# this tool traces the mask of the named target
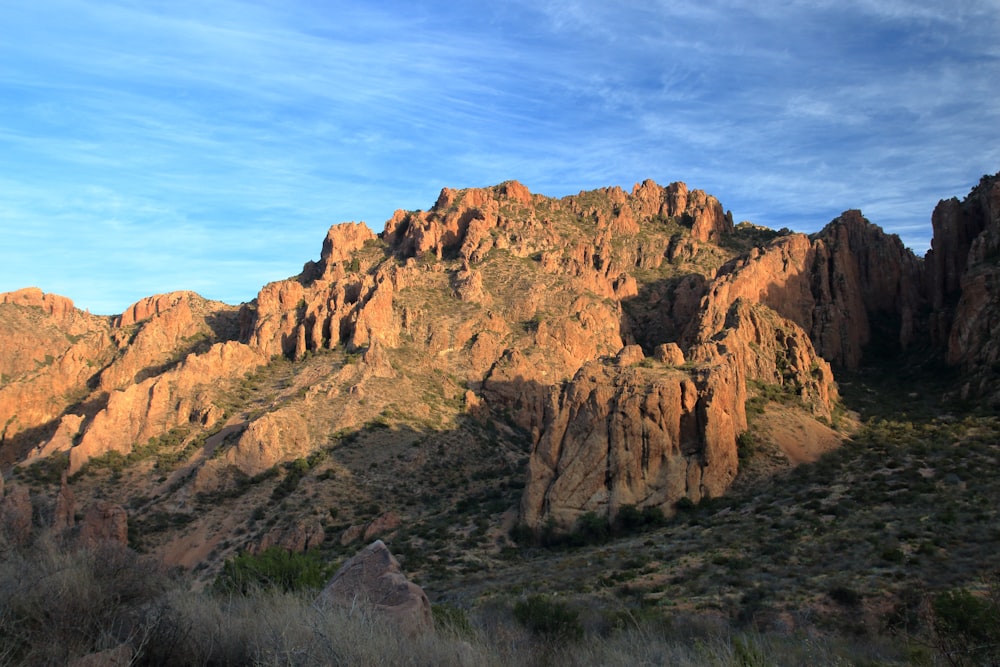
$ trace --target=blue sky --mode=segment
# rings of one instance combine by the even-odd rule
[[[344,220],[362,220],[379,232],[395,208],[429,208],[441,187],[485,186],[516,178],[535,192],[559,197],[600,186],[681,180],[716,195],[737,219],[813,232],[847,208],[858,208],[922,255],[929,245],[931,212],[938,199],[965,195],[982,175],[1000,170],[1000,0],[792,0],[756,3],[721,0],[617,2],[591,1],[401,2],[182,0],[34,0],[0,6],[0,292],[31,285],[67,296],[94,313],[115,314],[143,296],[185,288],[232,303],[250,300],[264,283],[297,274],[305,261],[317,258],[327,227]]]

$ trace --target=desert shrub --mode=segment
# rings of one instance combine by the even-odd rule
[[[570,536],[570,542],[576,545],[599,544],[606,542],[610,537],[610,528],[606,519],[598,515],[594,512],[587,512],[579,517],[573,531]]]
[[[459,607],[446,603],[432,604],[431,609],[436,629],[441,630],[445,630],[459,636],[471,636],[474,632],[469,618],[465,610]]]
[[[693,500],[689,497],[683,496],[676,501],[675,505],[675,509],[679,512],[688,512],[693,510],[697,507]]]
[[[216,592],[248,594],[261,590],[272,589],[288,592],[321,588],[333,573],[332,565],[324,562],[311,552],[297,553],[275,546],[267,549],[258,554],[244,552],[225,562],[213,585]]]
[[[28,481],[40,484],[56,484],[60,483],[63,472],[67,470],[69,463],[69,452],[58,452],[48,457],[43,458],[29,465],[17,469]]]
[[[846,586],[835,586],[829,590],[828,595],[833,601],[843,606],[850,607],[856,607],[862,602],[862,595],[856,591]]]
[[[743,431],[737,435],[737,451],[739,460],[746,460],[752,457],[757,452],[757,443],[756,438],[752,432],[748,431]]]
[[[639,509],[634,505],[629,504],[621,507],[612,524],[612,532],[616,535],[631,535],[640,533],[647,530],[665,525],[666,519],[661,508],[657,506],[649,506]]]
[[[169,581],[152,562],[117,544],[106,543],[91,549],[64,549],[46,534],[32,544],[16,550],[4,550],[0,566],[0,662],[7,664],[66,664],[73,658],[128,643],[140,645],[147,639],[156,621],[158,601]]]
[[[552,599],[543,595],[532,595],[526,599],[518,601],[515,605],[513,611],[515,619],[531,632],[551,638],[564,639],[580,639],[583,634],[583,628],[579,620],[579,613],[565,602]]]
[[[960,589],[937,594],[931,601],[932,621],[936,647],[951,665],[973,665],[1000,664],[1000,610],[995,600],[977,597],[965,589]]]

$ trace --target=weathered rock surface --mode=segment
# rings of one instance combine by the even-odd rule
[[[78,542],[81,546],[92,548],[108,542],[124,546],[128,545],[128,517],[126,511],[121,506],[105,501],[97,501],[88,507],[79,525]]]
[[[203,354],[192,354],[178,366],[166,372],[110,394],[105,408],[96,414],[77,445],[70,450],[70,475],[74,474],[91,458],[113,451],[125,454],[131,451],[134,445],[162,435],[174,428],[191,423],[204,423],[203,418],[212,414],[209,390],[214,382],[239,376],[267,362],[264,358],[248,346],[233,341],[215,345]]]
[[[830,422],[838,397],[830,365],[856,369],[875,341],[880,349],[925,348],[932,342],[963,373],[966,397],[997,396],[1000,228],[998,177],[984,179],[965,201],[942,202],[934,214],[935,246],[924,263],[855,211],[847,211],[814,236],[737,227],[715,198],[679,183],[604,188],[557,200],[535,195],[515,180],[489,188],[443,191],[430,211],[396,212],[378,237],[362,223],[331,226],[319,257],[294,278],[269,284],[239,310],[184,291],[148,297],[112,319],[81,312],[68,300],[32,288],[0,296],[0,462],[6,466],[69,451],[71,475],[94,456],[129,452],[169,433],[167,452],[144,447],[123,473],[121,488],[100,487],[107,497],[150,486],[145,503],[131,506],[139,526],[170,526],[148,536],[150,548],[175,549],[189,568],[224,544],[215,528],[245,525],[256,502],[232,499],[237,493],[266,497],[278,481],[259,473],[323,449],[318,467],[302,474],[315,505],[289,503],[293,512],[261,536],[245,537],[244,549],[273,544],[303,550],[325,537],[322,508],[337,508],[340,538],[347,541],[388,535],[414,517],[409,505],[374,494],[411,478],[413,495],[446,494],[519,469],[528,447],[530,476],[521,504],[522,518],[537,527],[551,519],[566,528],[584,511],[611,517],[627,504],[669,510],[680,497],[695,499],[723,493],[736,473],[735,437],[747,427],[743,401],[762,384],[795,398],[783,437],[791,441],[811,423]],[[99,487],[87,474],[58,491],[54,480],[44,492],[61,525],[72,527],[74,499],[89,507]],[[837,434],[819,428],[822,444],[788,456],[798,461],[830,446]],[[192,526],[180,539],[170,534],[176,525]]]
[[[0,304],[12,304],[20,306],[37,308],[57,319],[64,319],[74,316],[75,308],[71,299],[59,295],[43,293],[38,287],[30,287],[7,293],[0,293]]]
[[[259,553],[271,547],[277,546],[289,551],[301,553],[323,544],[326,534],[320,522],[300,520],[284,526],[276,526],[270,530],[260,539],[254,551]]]
[[[59,492],[57,493],[56,498],[53,516],[52,528],[57,534],[74,528],[76,524],[76,504],[75,497],[68,483],[67,476],[64,471],[62,478]]]
[[[311,442],[306,424],[295,409],[279,409],[251,422],[241,435],[235,447],[228,450],[225,455],[226,461],[248,476],[256,475],[283,461],[292,460],[308,453],[311,447]]]
[[[916,318],[923,304],[920,263],[895,235],[887,235],[863,218],[859,211],[847,211],[824,228],[814,239],[798,234],[782,237],[763,249],[755,249],[724,267],[710,284],[702,302],[703,317],[693,320],[684,336],[689,345],[708,340],[723,326],[732,303],[741,298],[764,304],[806,330],[823,359],[848,368],[856,368],[871,337],[873,320],[884,321],[889,333],[903,348],[912,342],[916,332]]]
[[[706,342],[693,346],[688,352],[688,358],[696,363],[725,363],[740,369],[742,378],[767,385],[777,385],[784,391],[794,395],[817,416],[830,420],[838,395],[833,373],[829,364],[818,354],[808,336],[798,325],[765,306],[740,298],[731,306],[723,328]]]
[[[539,527],[550,519],[563,529],[571,528],[578,516],[589,511],[611,518],[625,505],[656,506],[671,514],[676,500],[686,496],[694,500],[722,495],[737,473],[736,435],[746,428],[744,382],[737,367],[721,364],[705,367],[691,374],[664,367],[651,368],[621,363],[591,362],[582,368],[560,396],[529,462],[529,478],[521,504],[522,520],[531,527]]]
[[[415,635],[433,630],[433,621],[429,599],[421,588],[407,579],[398,562],[381,540],[376,540],[343,564],[317,598],[317,604],[340,607],[352,610],[360,609],[375,613],[404,633]]]
[[[933,310],[931,331],[937,341],[946,346],[946,361],[961,368],[968,380],[961,391],[965,398],[983,397],[1000,404],[1000,384],[997,380],[997,370],[1000,366],[1000,341],[996,334],[1000,327],[1000,173],[991,177],[984,177],[963,201],[953,199],[939,203],[932,217],[934,236],[927,258],[928,283]]]
[[[110,326],[107,318],[96,317],[74,309],[70,300],[31,288],[0,295],[0,462],[9,465],[20,460],[43,439],[52,436],[57,421],[70,406],[88,393],[90,384],[102,367],[112,360],[115,348],[110,336]]]
[[[100,389],[104,391],[123,389],[144,379],[161,373],[193,352],[202,351],[218,338],[215,329],[235,329],[236,310],[217,302],[209,302],[192,292],[175,292],[147,298],[135,304],[115,320],[115,336],[123,352],[100,374]]]

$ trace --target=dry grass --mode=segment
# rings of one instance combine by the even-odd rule
[[[314,592],[295,594],[260,591],[249,596],[219,596],[189,591],[184,580],[172,580],[127,550],[108,546],[95,551],[66,551],[46,536],[27,548],[5,547],[0,565],[0,664],[60,665],[100,651],[119,649],[136,665],[462,665],[773,665],[897,664],[898,650],[872,642],[849,642],[732,631],[727,623],[677,617],[672,624],[624,615],[619,625],[589,626],[589,632],[578,638],[535,635],[513,620],[510,603],[497,599],[468,613],[453,608],[439,615],[436,632],[409,637],[367,612],[323,609],[313,604]]]

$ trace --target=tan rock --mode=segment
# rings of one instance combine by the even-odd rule
[[[217,317],[223,304],[212,304],[193,292],[175,292],[145,299],[135,304],[119,317],[117,326],[121,329],[131,327],[128,331],[121,330],[116,333],[122,337],[124,350],[100,375],[100,390],[107,391],[122,389],[158,373],[193,351],[192,344],[198,341],[210,341],[216,338],[209,321]]]
[[[340,545],[345,546],[361,538],[365,529],[364,525],[359,524],[357,525],[353,525],[344,530],[340,538]]]
[[[83,415],[67,414],[61,417],[56,431],[51,438],[29,454],[28,460],[46,457],[56,453],[69,451],[74,445],[82,430],[84,419]]]
[[[57,422],[70,405],[89,392],[95,375],[113,358],[116,349],[110,338],[110,325],[107,318],[98,317],[73,309],[71,300],[31,289],[0,295],[0,439],[5,444],[0,449],[0,462],[8,466],[19,462],[40,445],[40,438],[51,436]]]
[[[406,634],[419,635],[433,630],[433,621],[429,599],[421,588],[406,578],[398,563],[381,540],[377,540],[344,563],[317,598],[317,605],[339,607],[351,610],[364,610],[378,615]]]
[[[781,237],[769,245],[727,265],[710,284],[702,302],[702,316],[692,320],[684,336],[688,345],[708,339],[723,328],[731,306],[739,298],[764,304],[806,330],[823,359],[855,369],[872,334],[871,319],[880,313],[897,318],[899,324],[893,333],[902,346],[909,344],[914,330],[913,319],[921,307],[919,262],[901,243],[898,237],[887,235],[864,219],[858,211],[847,211],[823,230],[814,241],[799,233]]]
[[[317,521],[309,521],[299,520],[287,525],[274,527],[263,536],[258,543],[255,552],[259,553],[273,546],[278,546],[288,551],[300,553],[319,546],[325,540],[326,534],[322,526]]]
[[[584,366],[559,397],[558,407],[545,424],[542,435],[529,460],[529,478],[521,502],[521,518],[527,525],[538,528],[551,519],[563,529],[571,529],[577,517],[588,511],[611,518],[625,505],[656,506],[670,514],[677,499],[720,495],[736,476],[736,433],[746,428],[742,380],[731,365],[721,364],[703,368],[693,375],[665,368],[626,367],[593,362]]]
[[[711,337],[709,342],[696,345],[689,349],[688,358],[697,363],[715,363],[722,360],[737,367],[746,378],[768,385],[777,385],[794,394],[817,416],[830,420],[838,394],[831,367],[816,351],[806,333],[795,323],[782,317],[768,307],[740,298],[731,306],[724,330]]]
[[[78,540],[81,546],[92,548],[106,542],[127,546],[128,542],[128,519],[126,511],[121,506],[105,501],[97,501],[89,506],[84,515],[79,527]]]
[[[90,458],[114,451],[127,454],[137,442],[145,442],[174,428],[200,419],[210,406],[210,394],[208,390],[212,384],[224,379],[237,377],[266,363],[261,355],[246,345],[230,341],[214,345],[204,353],[190,356],[176,368],[111,393],[105,408],[97,413],[77,445],[70,450],[69,475],[75,474]]]
[[[940,203],[933,215],[934,237],[926,261],[931,302],[935,309],[931,325],[931,333],[934,340],[946,346],[946,358],[949,364],[960,366],[968,381],[962,393],[964,398],[984,398],[995,404],[1000,404],[1000,386],[995,371],[1000,363],[1000,344],[996,335],[1000,322],[1000,268],[996,259],[1000,252],[1000,174],[983,178],[962,202],[955,200]]]
[[[456,295],[464,301],[489,305],[492,300],[489,295],[484,289],[482,275],[480,271],[466,267],[456,274],[454,282]]]
[[[267,470],[279,463],[296,459],[308,453],[311,447],[311,441],[306,424],[295,408],[283,408],[264,415],[250,424],[240,437],[235,446],[227,451],[224,456],[226,462],[236,467],[242,472],[251,477]]]
[[[76,310],[71,299],[59,295],[48,293],[43,293],[38,287],[29,287],[12,292],[0,293],[0,304],[8,303],[28,307],[35,307],[56,318],[61,319],[68,317]]]
[[[366,374],[376,377],[383,378],[393,378],[398,375],[392,365],[388,355],[379,338],[375,338],[370,343],[362,357],[366,370]]]
[[[671,342],[658,345],[654,351],[654,358],[659,362],[675,366],[682,366],[685,362],[685,358],[683,353],[679,346],[675,343]]]
[[[616,363],[620,366],[625,367],[641,363],[646,358],[640,345],[625,345],[616,357]]]
[[[328,232],[323,244],[320,261],[324,268],[324,273],[328,275],[332,272],[332,267],[338,262],[350,262],[357,251],[363,248],[365,244],[377,240],[375,235],[364,223],[346,222],[331,227]]]
[[[115,321],[115,327],[126,327],[131,326],[172,309],[187,298],[193,296],[198,297],[192,292],[179,291],[170,293],[151,296],[144,298],[128,307]]]
[[[366,527],[362,538],[367,542],[377,537],[387,537],[391,532],[396,530],[401,525],[402,521],[398,514],[394,512],[387,512],[372,520]]]

